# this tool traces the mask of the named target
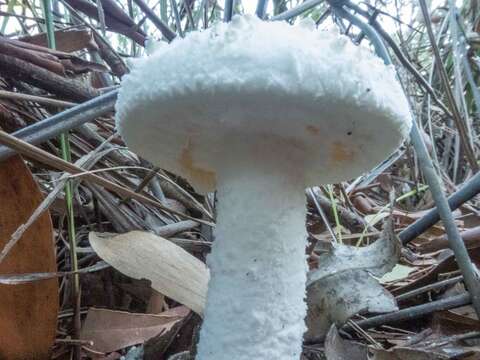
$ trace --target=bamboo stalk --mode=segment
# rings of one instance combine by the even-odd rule
[[[266,13],[268,2],[268,0],[258,0],[256,10],[256,14],[260,19],[264,19]]]
[[[441,186],[438,174],[435,170],[422,136],[420,133],[414,113],[411,110],[412,120],[412,127],[410,138],[415,150],[420,166],[438,210],[440,217],[443,222],[448,238],[450,247],[453,251],[458,265],[464,278],[465,284],[470,294],[472,303],[477,314],[480,318],[480,280],[456,225],[446,197]],[[372,43],[377,51],[377,55],[383,59],[386,64],[392,64],[389,54],[384,49],[383,41],[375,30],[371,25],[359,20],[356,16],[339,7],[334,9],[341,17],[347,12],[349,20],[354,20],[356,25],[362,30]],[[349,7],[357,8],[349,0],[344,3]]]
[[[233,14],[234,0],[225,0],[224,9],[224,21],[227,22],[231,21]]]
[[[184,219],[188,219],[213,227],[214,223],[200,219],[195,218],[170,208],[162,204],[146,194],[137,193],[122,186],[114,183],[95,174],[89,172],[82,168],[68,162],[58,157],[17,138],[5,132],[0,130],[0,143],[13,149],[17,152],[27,157],[52,167],[61,171],[67,172],[71,174],[82,174],[80,177],[84,179],[107,189],[118,194],[121,198],[128,198],[128,197]]]
[[[378,326],[403,321],[415,319],[419,317],[427,315],[437,311],[442,311],[460,307],[471,303],[470,293],[463,293],[465,294],[458,295],[444,299],[403,309],[392,313],[375,316],[364,320],[355,321],[355,324],[364,329],[372,328]],[[348,329],[350,326],[348,325],[344,328]]]
[[[175,32],[174,32],[169,28],[167,24],[162,21],[143,0],[134,0],[134,1],[156,27],[169,42],[173,40],[176,36]]]
[[[66,181],[65,186],[65,195],[67,219],[67,228],[69,243],[71,270],[74,274],[72,276],[73,287],[72,288],[72,306],[74,310],[73,325],[73,339],[77,341],[80,337],[81,323],[80,311],[81,305],[81,298],[80,279],[78,273],[78,258],[76,250],[76,235],[73,200],[73,190],[71,181]],[[55,38],[55,31],[53,23],[53,19],[51,5],[51,0],[43,0],[44,13],[47,32],[48,47],[52,49],[56,49]],[[60,141],[62,157],[65,161],[71,162],[71,153],[68,132],[60,134]],[[81,360],[81,344],[77,344],[73,346],[73,356],[75,360]]]
[[[98,117],[105,115],[114,110],[114,106],[117,96],[118,91],[114,90],[106,94],[97,97],[93,99],[70,108],[64,111],[15,132],[13,135],[29,143],[36,145],[51,139],[62,133],[77,127]],[[15,153],[12,149],[2,146],[0,149],[0,160],[6,159]]]

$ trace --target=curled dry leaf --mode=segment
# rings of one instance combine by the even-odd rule
[[[366,345],[352,341],[342,339],[334,323],[328,332],[326,337],[324,346],[325,350],[325,356],[327,360],[349,360],[353,359],[358,360],[367,360],[368,353],[368,349]]]
[[[318,258],[319,268],[308,273],[307,294],[308,310],[306,320],[308,329],[305,335],[306,341],[319,341],[324,339],[332,323],[342,324],[352,316],[357,313],[364,311],[379,313],[394,311],[398,309],[393,296],[379,284],[377,279],[372,276],[380,277],[391,270],[399,260],[401,252],[401,244],[398,238],[394,233],[392,222],[388,220],[385,225],[381,238],[371,245],[361,248],[343,245],[335,245],[329,253],[323,254]]]
[[[106,353],[121,349],[133,345],[142,343],[155,336],[167,337],[175,334],[174,327],[180,323],[190,312],[186,307],[181,306],[169,310],[159,314],[141,314],[93,308],[89,309],[86,319],[81,331],[81,339],[94,342],[90,348],[96,351]]]
[[[153,289],[188,307],[201,316],[204,308],[209,278],[209,273],[205,264],[175,244],[163,238],[147,232],[133,231],[122,235],[90,233],[89,238],[91,246],[100,257],[116,269],[126,275],[136,279],[147,279],[151,281]]]

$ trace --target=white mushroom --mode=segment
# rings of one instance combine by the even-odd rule
[[[158,49],[149,57],[139,60],[131,73],[124,78],[117,105],[117,126],[129,147],[152,162],[184,177],[199,191],[218,190],[217,224],[212,252],[208,259],[211,275],[197,360],[286,360],[299,359],[304,331],[306,264],[305,248],[306,242],[304,188],[309,185],[332,183],[352,178],[373,167],[396,149],[408,133],[411,121],[406,100],[393,71],[367,49],[354,46],[347,38],[336,33],[317,31],[310,22],[293,26],[280,22],[265,22],[250,16],[237,16],[228,24],[220,23],[205,31],[192,33]]]

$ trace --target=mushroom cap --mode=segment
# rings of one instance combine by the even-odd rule
[[[333,183],[353,178],[372,168],[388,156],[399,146],[410,130],[411,120],[408,103],[391,66],[387,66],[367,48],[356,46],[346,37],[334,31],[318,31],[312,22],[303,21],[296,26],[283,22],[265,22],[253,16],[235,16],[230,23],[218,23],[207,30],[191,32],[183,39],[177,38],[167,45],[160,45],[150,56],[137,60],[131,73],[124,77],[116,106],[118,130],[131,149],[153,163],[186,178],[198,191],[212,191],[215,187],[215,179],[229,154],[264,144],[254,161],[261,161],[263,148],[275,155],[281,165],[283,156],[300,160],[291,162],[287,171],[296,171],[305,175],[305,185]]]

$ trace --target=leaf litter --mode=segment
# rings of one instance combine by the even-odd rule
[[[358,255],[376,243],[389,192],[394,189],[399,198],[391,219],[396,233],[424,216],[434,205],[413,150],[407,145],[366,176],[325,189],[318,187],[315,195],[331,226],[351,248],[342,248],[342,244],[329,245],[332,240],[310,199],[307,226],[309,230],[309,263],[313,275],[319,263],[332,261],[329,272],[319,273],[316,279],[336,291],[326,295],[314,285],[312,293],[334,311],[332,316],[319,314],[313,338],[318,340],[304,344],[303,359],[313,360],[325,355],[334,360],[345,353],[352,358],[362,358],[347,351],[351,348],[366,346],[369,358],[388,359],[475,358],[478,354],[478,320],[470,304],[362,329],[362,321],[378,318],[387,307],[394,308],[393,294],[400,311],[434,303],[463,293],[462,278],[448,245],[444,225],[440,221],[404,246],[391,271],[384,274],[390,263],[359,261]],[[141,314],[147,318],[149,308],[161,313],[179,307],[179,300],[193,308],[201,305],[197,298],[191,302],[170,289],[172,298],[163,293],[153,293],[149,282],[130,277],[102,262],[91,248],[87,233],[125,233],[142,230],[161,235],[203,263],[213,241],[210,225],[215,211],[214,195],[200,196],[185,180],[155,168],[125,149],[115,134],[111,110],[71,131],[72,161],[83,168],[95,170],[104,179],[121,185],[130,191],[126,197],[81,177],[75,178],[74,202],[82,294],[74,294],[66,228],[65,196],[61,184],[70,176],[57,167],[60,161],[43,157],[26,162],[43,194],[50,195],[43,206],[27,206],[26,200],[19,203],[26,216],[2,234],[3,245],[12,238],[19,242],[9,250],[2,247],[2,253],[16,256],[19,244],[40,234],[35,228],[49,206],[55,231],[48,238],[51,248],[36,255],[35,260],[46,258],[45,254],[55,249],[57,267],[10,269],[0,272],[1,286],[10,294],[28,287],[46,291],[53,277],[58,278],[57,294],[60,299],[60,309],[43,308],[42,316],[58,320],[57,333],[42,340],[51,344],[57,338],[51,354],[53,358],[70,357],[79,346],[85,358],[117,359],[129,353],[143,353],[146,335],[133,347],[129,345],[106,354],[88,348],[90,343],[75,339],[74,299],[79,299],[81,317],[84,322],[95,311],[110,311],[126,320]],[[21,60],[26,68],[0,65],[0,127],[9,134],[114,87],[128,70],[122,57],[138,55],[139,47],[122,47],[126,40],[143,45],[147,34],[134,23],[148,21],[141,12],[133,18],[110,0],[102,1],[105,20],[117,40],[113,46],[89,24],[100,14],[96,3],[87,8],[73,0],[57,11],[80,22],[72,28],[61,16],[56,21],[57,50],[48,49],[45,34],[38,34],[28,17],[36,17],[25,4],[0,4],[1,11],[13,13],[2,18],[6,35],[2,41],[11,51],[0,50],[2,61]],[[440,99],[445,99],[445,89],[439,79],[438,67],[433,65],[430,45],[424,41],[425,19],[411,18],[400,26],[398,32],[403,38],[401,50],[423,73],[433,91],[429,92],[420,79],[403,64],[396,64],[408,84],[407,91],[416,109],[422,133],[449,195],[472,179],[472,172],[460,146],[465,140],[475,145],[478,158],[478,103],[468,73],[478,77],[478,24],[474,2],[463,2],[457,10],[448,0],[448,10],[462,15],[450,17],[445,8],[431,8],[431,19],[435,32],[450,28],[437,39],[447,62],[447,69],[468,128],[468,139],[462,138]],[[176,323],[180,328],[174,338],[165,331],[166,343],[151,337],[159,356],[190,359],[194,357],[200,319],[191,315]],[[473,262],[479,266],[479,197],[463,200],[453,214]],[[356,298],[345,290],[336,290],[332,278],[348,284],[355,276],[384,301],[365,296],[354,286]],[[329,2],[322,2],[310,16],[326,13],[318,19],[319,24],[329,16]],[[403,15],[388,4],[377,4],[380,10],[401,20]],[[60,153],[58,141],[52,140],[40,146],[51,154]],[[190,2],[192,15],[199,24],[202,2]],[[12,213],[13,206],[1,197],[0,214]],[[356,40],[366,43],[353,27],[346,27],[347,34]],[[343,251],[360,266],[352,266],[338,258]],[[402,9],[417,10],[418,2],[404,2]],[[167,9],[170,28],[176,27],[172,9]],[[327,255],[318,252],[322,247],[334,249]],[[4,301],[1,311],[8,310],[12,316],[12,308]],[[219,16],[210,3],[206,6],[213,16]],[[179,16],[187,18],[189,12],[184,6]],[[335,297],[341,297],[338,309],[334,308]],[[328,332],[328,324],[334,324],[338,330]],[[3,330],[1,340],[14,332]],[[470,60],[459,62],[458,52]],[[202,226],[192,220],[204,217]],[[149,278],[138,269],[138,278]],[[333,265],[334,259],[339,261],[338,272]],[[186,214],[189,220],[182,220],[178,214]],[[43,321],[43,327],[55,326]],[[164,209],[175,209],[176,215]],[[317,301],[308,301],[319,308]]]

